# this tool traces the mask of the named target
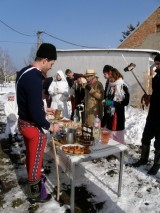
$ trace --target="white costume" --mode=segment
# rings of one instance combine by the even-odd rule
[[[52,82],[49,87],[48,91],[52,98],[51,108],[54,109],[58,109],[62,110],[62,116],[70,119],[71,113],[71,101],[68,101],[68,100],[70,96],[70,90],[68,84],[68,83],[64,74],[63,71],[59,70],[54,77],[54,78]],[[59,74],[61,78],[61,80],[57,80],[56,75]]]
[[[7,134],[11,134],[13,135],[17,133],[18,131],[17,127],[18,115],[18,110],[17,105],[15,100],[13,101],[9,101],[9,100],[4,104],[4,108],[5,114],[7,117],[7,123],[5,133]],[[10,96],[9,94],[8,97]]]

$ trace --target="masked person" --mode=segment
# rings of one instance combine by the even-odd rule
[[[51,106],[52,109],[58,109],[62,111],[62,116],[69,119],[71,115],[71,101],[69,100],[70,96],[69,90],[70,91],[66,78],[62,70],[58,70],[55,75],[52,82],[49,87],[48,91],[52,99]]]
[[[4,106],[5,115],[7,116],[7,122],[5,132],[8,136],[9,137],[9,141],[11,144],[15,141],[16,142],[20,142],[21,140],[18,136],[17,122],[18,120],[18,110],[17,105],[15,101],[15,94],[13,93],[9,93],[8,95],[7,93],[8,99],[5,103]]]
[[[18,72],[16,82],[17,101],[18,107],[18,127],[20,132],[23,136],[26,149],[26,166],[28,174],[29,194],[29,199],[31,203],[38,202],[45,202],[51,199],[51,194],[48,194],[45,187],[45,182],[46,178],[41,173],[43,154],[44,156],[44,150],[46,143],[46,135],[43,129],[52,132],[58,132],[61,130],[60,126],[56,123],[52,124],[47,121],[45,117],[45,112],[42,97],[42,91],[43,87],[42,83],[47,73],[52,67],[57,57],[56,49],[54,45],[47,43],[43,43],[39,48],[36,54],[35,61],[30,65],[22,69]]]

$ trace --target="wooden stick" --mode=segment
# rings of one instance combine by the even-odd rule
[[[59,172],[58,165],[57,156],[55,143],[53,135],[52,138],[53,151],[55,162],[56,170],[57,184],[57,201],[59,201],[60,189],[60,185]]]

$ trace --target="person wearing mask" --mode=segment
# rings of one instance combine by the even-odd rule
[[[18,110],[18,128],[23,137],[26,148],[26,166],[28,175],[29,195],[29,200],[31,203],[38,202],[45,202],[51,199],[51,194],[48,194],[46,190],[45,183],[46,178],[44,176],[41,172],[43,155],[44,155],[44,149],[46,145],[46,135],[44,129],[55,133],[61,131],[61,128],[58,123],[51,123],[46,120],[45,115],[46,117],[42,97],[42,82],[47,73],[51,68],[57,58],[56,47],[49,43],[42,43],[37,51],[35,60],[32,64],[28,66],[23,68],[17,73],[16,83],[16,87]]]
[[[145,95],[145,103],[148,105],[150,101],[150,104],[147,118],[146,119],[146,123],[143,132],[141,142],[142,142],[141,153],[140,159],[136,162],[131,165],[134,167],[139,167],[139,166],[147,164],[148,162],[150,150],[151,141],[154,137],[154,146],[155,150],[154,161],[153,166],[149,169],[148,174],[151,175],[156,175],[160,167],[160,54],[157,54],[154,59],[154,61],[156,68],[155,72],[156,74],[152,79],[152,95],[147,97],[147,95]]]
[[[69,119],[71,115],[71,103],[69,99],[70,97],[70,90],[66,79],[64,74],[62,70],[58,70],[55,75],[53,80],[50,86],[49,87],[48,91],[51,96],[52,100],[51,104],[51,108],[56,110],[57,109],[61,110],[62,112],[62,116]]]
[[[4,107],[4,111],[7,118],[7,122],[6,126],[5,133],[8,135],[10,144],[12,144],[14,142],[20,142],[21,140],[18,136],[17,122],[18,120],[18,110],[17,105],[15,99],[15,93],[12,93],[10,92],[6,95],[8,96],[8,100],[5,102]]]
[[[104,91],[102,83],[99,81],[98,80],[98,76],[97,78],[95,70],[91,69],[87,69],[85,75],[85,77],[87,81],[87,83],[85,87],[85,123],[90,126],[93,126],[95,115],[99,115],[98,116],[100,120],[102,119],[103,111],[103,107],[102,102],[104,95]]]
[[[112,138],[117,141],[124,144],[124,139],[125,119],[125,108],[129,103],[130,96],[129,92],[128,87],[124,81],[122,75],[116,68],[112,68],[112,69],[105,72],[109,74],[108,75],[109,83],[107,87],[104,105],[105,105],[106,115],[105,121],[106,121],[105,125],[104,125],[110,133],[111,137]]]

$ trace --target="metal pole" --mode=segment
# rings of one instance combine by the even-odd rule
[[[137,81],[139,85],[144,92],[146,94],[147,94],[145,90],[144,89],[136,76],[133,71],[131,71],[133,75]]]
[[[37,31],[37,49],[39,49],[41,43],[40,38],[40,34],[44,32],[42,31]]]
[[[145,94],[147,94],[145,90],[142,86],[138,79],[132,70],[127,70],[130,71],[131,71],[133,75],[137,81],[139,85]],[[127,65],[129,64],[123,54],[122,55],[122,56]]]

